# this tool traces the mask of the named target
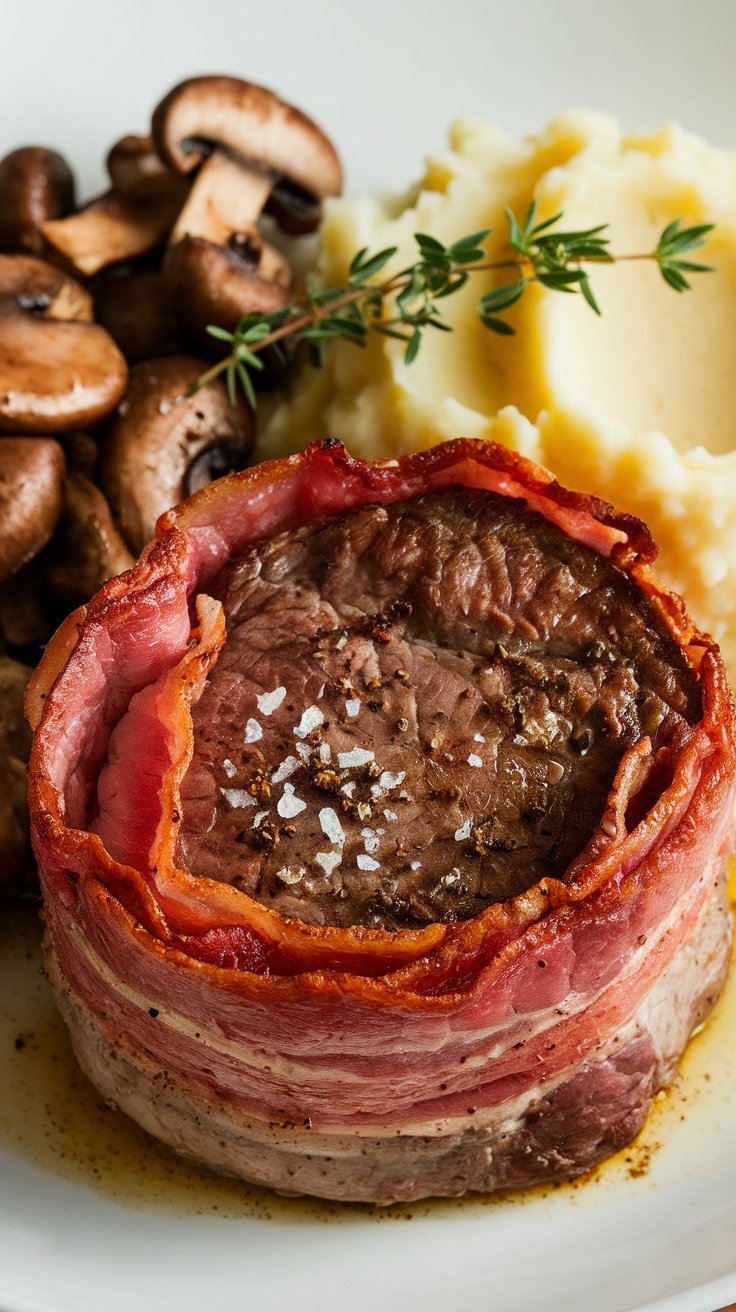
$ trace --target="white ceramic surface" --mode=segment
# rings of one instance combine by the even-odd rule
[[[672,117],[722,145],[736,145],[736,4],[731,0],[529,0],[512,7],[506,0],[261,0],[114,0],[0,0],[0,153],[33,140],[67,152],[88,195],[101,181],[100,159],[117,135],[144,130],[151,105],[175,81],[194,72],[227,71],[272,85],[314,115],[335,138],[347,164],[349,190],[402,186],[416,173],[422,153],[441,146],[447,122],[462,111],[493,117],[512,132],[535,130],[557,109],[581,104],[618,113],[626,126],[650,128]],[[507,1204],[418,1211],[412,1222],[353,1217],[348,1225],[168,1215],[126,1208],[33,1166],[20,1156],[0,1151],[0,1305],[5,1312],[192,1312],[215,1308],[316,1312],[487,1312],[618,1312],[647,1306],[663,1312],[709,1312],[736,1299],[736,1094],[723,1052],[736,1048],[736,1024],[714,1048],[712,1082],[689,1106],[686,1122],[664,1116],[663,1145],[646,1176],[630,1180],[624,1170],[598,1185]]]

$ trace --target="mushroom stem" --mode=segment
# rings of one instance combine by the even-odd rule
[[[265,242],[256,224],[267,209],[292,232],[308,232],[318,224],[323,199],[340,193],[343,173],[333,146],[313,121],[265,88],[230,77],[200,77],[187,80],[174,88],[154,110],[151,135],[160,156],[170,167],[185,175],[197,174],[189,200],[173,230],[163,268],[173,290],[180,317],[190,331],[211,350],[206,328],[210,323],[232,329],[247,312],[268,313],[287,305],[293,276],[286,256]]]
[[[65,219],[45,222],[41,230],[47,242],[81,274],[89,277],[110,264],[134,258],[164,242],[180,208],[183,191],[179,178],[174,180],[174,185],[154,199],[134,201],[111,192],[100,198],[78,214]]]
[[[273,186],[273,179],[265,173],[245,168],[220,151],[215,151],[202,165],[196,176],[187,200],[171,233],[169,244],[174,245],[186,236],[202,238],[219,245],[226,245],[235,233],[250,233],[254,231]]]
[[[111,264],[135,258],[165,241],[188,192],[189,181],[163,165],[155,151],[150,137],[129,136],[124,138],[111,149],[107,162],[113,188],[73,216],[43,223],[40,230],[48,244],[84,276],[91,276]]]

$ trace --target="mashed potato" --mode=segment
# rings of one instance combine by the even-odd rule
[[[721,642],[732,673],[736,673],[736,325],[736,154],[713,148],[673,126],[653,136],[622,136],[614,120],[579,111],[559,116],[541,136],[518,144],[485,123],[462,121],[452,128],[449,153],[430,159],[421,182],[404,197],[333,202],[323,224],[322,271],[326,283],[341,282],[356,249],[399,246],[396,266],[415,260],[414,231],[431,232],[446,242],[491,225],[490,258],[508,257],[505,204],[521,216],[535,197],[539,220],[563,209],[566,229],[608,223],[614,253],[650,251],[671,219],[718,225],[703,255],[719,272],[693,278],[693,291],[679,296],[666,286],[652,262],[592,268],[591,276],[603,317],[597,318],[580,298],[532,287],[508,316],[517,336],[502,338],[483,327],[475,311],[478,296],[510,275],[479,274],[443,307],[453,335],[427,332],[417,361],[405,367],[400,344],[375,335],[365,351],[341,341],[328,348],[322,370],[304,369],[283,398],[260,416],[259,456],[263,459],[299,449],[316,437],[335,436],[360,457],[388,457],[462,435],[495,439],[539,461],[570,486],[596,493],[648,521],[661,547],[659,574],[685,596],[697,620]]]

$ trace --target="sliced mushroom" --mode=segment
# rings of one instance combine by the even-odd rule
[[[41,230],[50,247],[82,275],[90,276],[111,264],[139,256],[164,242],[188,192],[188,180],[163,166],[148,137],[126,137],[111,150],[107,161],[114,187],[78,213],[67,218],[44,223]]]
[[[30,668],[6,656],[0,656],[0,893],[5,891],[18,880],[29,875],[34,866],[30,843],[26,797],[26,767],[31,747],[31,733],[23,712],[23,700],[27,684],[32,672]]]
[[[191,173],[217,148],[227,151],[246,169],[270,178],[271,184],[291,182],[318,199],[339,194],[342,186],[342,172],[338,157],[330,141],[311,119],[267,89],[232,77],[204,76],[186,80],[170,91],[154,112],[152,122],[153,142],[163,161],[180,173]]]
[[[153,536],[157,519],[162,513],[208,482],[245,465],[252,445],[252,417],[243,402],[231,407],[225,386],[219,381],[211,382],[192,396],[185,395],[191,384],[207,367],[206,362],[188,356],[172,356],[137,364],[131,369],[129,390],[101,436],[98,478],[129,547],[137,554]]]
[[[78,283],[53,267],[32,257],[1,255],[0,260],[0,433],[58,433],[92,425],[114,408],[125,390],[128,366],[116,345],[102,327],[93,323],[91,297]]]
[[[2,438],[0,442],[0,581],[7,580],[31,560],[51,538],[61,514],[63,503],[64,454],[59,444],[53,440],[38,438]]]
[[[71,609],[89,600],[106,580],[133,566],[134,560],[114,524],[108,504],[101,490],[81,472],[71,471],[64,480],[64,506],[59,524],[45,556],[45,575],[51,591]]]
[[[213,347],[213,340],[207,332],[207,326],[213,324],[232,331],[244,314],[249,312],[270,313],[289,303],[289,286],[262,277],[258,260],[251,260],[229,247],[220,247],[198,238],[187,237],[167,251],[163,268],[175,295],[179,318],[204,347]]]
[[[0,250],[7,252],[22,252],[38,255],[42,253],[44,244],[40,229],[45,221],[61,218],[70,213],[74,206],[74,179],[68,165],[61,155],[43,147],[30,146],[15,150],[0,161]]]
[[[265,88],[227,77],[192,78],[174,89],[155,110],[152,123],[153,140],[163,160],[184,174],[198,170],[188,199],[172,231],[163,268],[176,291],[180,315],[201,339],[207,322],[225,323],[218,315],[223,300],[233,309],[227,320],[232,323],[251,310],[276,309],[288,302],[292,273],[283,254],[264,241],[257,224],[266,209],[292,233],[310,231],[319,223],[322,199],[340,193],[343,173],[333,145],[310,119]],[[225,278],[229,287],[224,297],[219,294],[220,278]],[[206,246],[227,251],[219,259]]]

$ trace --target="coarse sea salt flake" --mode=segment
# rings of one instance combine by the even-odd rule
[[[233,807],[244,807],[256,805],[255,798],[244,789],[231,789],[221,788],[221,793]]]
[[[373,829],[367,827],[361,830],[361,835],[364,840],[364,845],[367,852],[371,854],[375,853],[378,849],[380,845],[380,839]]]
[[[380,863],[376,861],[371,857],[363,854],[358,854],[357,859],[358,868],[365,871],[374,871],[380,868]]]
[[[270,716],[282,703],[286,695],[286,687],[280,686],[272,691],[257,695],[256,700],[259,711],[266,716]]]
[[[285,781],[301,767],[301,761],[296,757],[289,754],[285,759],[278,767],[271,777],[271,783],[277,784]]]
[[[321,743],[318,750],[319,760],[324,764],[330,763],[331,758],[331,749],[329,743]]]
[[[263,736],[263,730],[258,721],[251,717],[247,721],[245,728],[245,734],[244,739],[245,743],[253,743],[260,740]]]
[[[268,810],[260,810],[256,815],[253,820],[252,824],[252,828],[256,828],[261,822],[264,819],[268,816]]]
[[[294,734],[301,739],[305,738],[316,729],[324,723],[324,715],[317,705],[312,705],[303,712],[299,725],[295,727]]]
[[[284,866],[277,871],[276,877],[283,883],[288,885],[292,885],[298,882],[302,879],[306,872],[303,867],[296,868]]]
[[[333,844],[341,846],[345,843],[345,834],[339,819],[333,808],[326,807],[320,810],[319,815],[320,824],[323,832]]]
[[[341,792],[347,796],[348,798],[352,798],[356,785],[354,780],[349,782],[341,787]]]
[[[379,778],[379,784],[382,789],[392,789],[400,786],[406,776],[406,772],[392,773],[388,771],[384,771]]]
[[[483,764],[482,758],[472,752],[467,759],[467,763],[473,767],[477,768],[481,768]]]
[[[415,861],[410,864],[410,868],[415,871],[421,868],[422,863],[419,861]]]
[[[296,745],[296,750],[300,757],[308,761],[312,754],[312,750],[310,746],[303,742],[298,742]]]
[[[355,698],[351,699],[348,699],[345,703],[346,712],[348,716],[354,718],[358,716],[361,708],[361,703],[359,699]]]
[[[454,837],[456,841],[461,841],[470,837],[472,826],[472,819],[468,818],[464,824],[454,832]]]
[[[484,735],[478,732],[474,736],[474,741],[481,743],[485,743],[486,739]]]
[[[385,818],[389,821],[397,821],[398,817],[397,813],[392,810],[388,809],[384,809],[383,814]]]
[[[233,762],[226,757],[223,761],[223,767],[226,774],[231,779],[237,772],[237,768]]]
[[[346,769],[363,766],[374,760],[375,756],[374,752],[370,750],[359,748],[355,748],[348,752],[342,752],[338,753],[338,761],[340,769]]]
[[[306,809],[307,803],[295,796],[294,786],[287,782],[284,786],[283,794],[277,805],[278,814],[285,819],[289,819],[294,817]]]
[[[342,861],[342,852],[337,852],[321,853],[316,853],[314,860],[323,868],[327,876],[331,875],[334,870]]]

